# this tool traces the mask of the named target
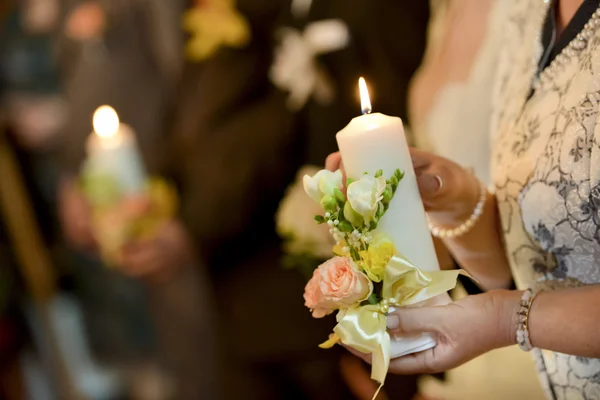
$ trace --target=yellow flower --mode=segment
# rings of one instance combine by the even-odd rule
[[[349,256],[350,251],[346,242],[346,241],[343,240],[335,245],[334,245],[333,249],[333,253],[338,256]]]
[[[396,250],[392,241],[386,236],[382,234],[375,234],[372,242],[366,251],[359,251],[362,261],[360,264],[364,271],[373,282],[381,282],[384,276],[385,270],[392,257],[396,254]]]
[[[232,0],[209,0],[201,3],[184,14],[183,24],[186,31],[190,32],[191,36],[186,48],[188,58],[194,61],[202,61],[207,59],[213,55],[220,47],[225,46],[240,48],[247,44],[250,38],[250,30],[248,22],[235,8]]]

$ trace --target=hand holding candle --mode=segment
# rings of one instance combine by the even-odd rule
[[[363,115],[355,118],[343,129],[336,136],[347,178],[358,179],[365,173],[372,174],[379,170],[383,170],[383,176],[390,176],[397,168],[405,174],[398,187],[398,194],[394,196],[385,215],[379,223],[377,231],[386,234],[394,244],[398,252],[424,271],[438,271],[439,266],[432,238],[430,234],[422,201],[419,192],[408,146],[405,138],[403,125],[400,118],[387,116],[379,113],[371,114],[372,108],[365,80],[361,77],[359,84]],[[416,337],[406,338],[398,338],[392,342],[391,356],[396,357],[436,346],[435,339],[425,334]],[[449,295],[444,294],[433,300],[438,304],[449,303]]]
[[[115,110],[108,106],[102,106],[97,109],[93,118],[94,131],[90,134],[87,145],[88,154],[82,173],[83,190],[93,210],[93,231],[106,262],[114,264],[120,259],[123,247],[133,241],[147,240],[153,237],[161,226],[173,216],[176,204],[175,192],[164,181],[148,178],[141,160],[133,130],[128,126],[121,123]]]
[[[336,135],[347,178],[339,171],[322,170],[311,176],[305,175],[303,180],[305,192],[322,207],[323,214],[314,216],[318,224],[327,224],[336,244],[332,251],[336,256],[319,266],[306,286],[304,294],[305,304],[317,319],[337,311],[337,323],[330,338],[319,346],[328,349],[338,342],[372,357],[372,378],[383,386],[391,358],[427,350],[436,346],[436,338],[432,334],[417,332],[409,336],[391,337],[386,327],[388,314],[396,307],[447,304],[450,300],[447,291],[455,287],[460,270],[440,271],[419,192],[401,120],[379,114],[370,114],[371,107],[365,83],[361,78],[362,111],[367,114],[354,119]]]

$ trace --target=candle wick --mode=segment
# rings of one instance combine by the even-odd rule
[[[363,109],[362,112],[363,115],[366,115],[371,113],[373,111],[370,109]]]

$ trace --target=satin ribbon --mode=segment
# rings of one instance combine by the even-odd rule
[[[392,258],[386,268],[383,282],[382,299],[379,304],[371,304],[352,308],[340,311],[337,316],[338,323],[334,329],[334,335],[327,341],[319,346],[323,348],[329,348],[339,342],[351,347],[363,353],[372,355],[372,365],[371,378],[380,384],[376,396],[384,383],[390,361],[390,345],[391,339],[386,327],[387,314],[391,306],[402,307],[416,304],[435,297],[455,287],[459,274],[470,276],[462,270],[438,271],[423,271],[402,256],[398,255]]]

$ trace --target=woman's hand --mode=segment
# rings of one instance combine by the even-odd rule
[[[488,351],[516,343],[516,318],[522,292],[502,290],[468,297],[444,306],[407,308],[401,308],[388,315],[388,328],[392,337],[396,335],[401,336],[413,335],[425,332],[434,333],[437,337],[437,346],[429,350],[393,359],[390,364],[389,371],[398,374],[436,373],[454,368]],[[350,351],[369,362],[371,358],[350,348]]]
[[[424,205],[430,218],[436,225],[452,227],[459,225],[469,218],[478,202],[480,190],[480,184],[474,175],[459,165],[445,158],[426,152],[410,148],[411,156],[417,179],[417,182]],[[326,159],[326,168],[333,171],[339,169],[344,169],[340,153],[333,153]]]
[[[170,278],[175,272],[194,260],[192,248],[189,237],[185,229],[178,220],[172,220],[162,225],[151,239],[130,243],[123,248],[121,255],[121,266],[124,273],[132,277],[147,279],[156,282],[161,282]]]

